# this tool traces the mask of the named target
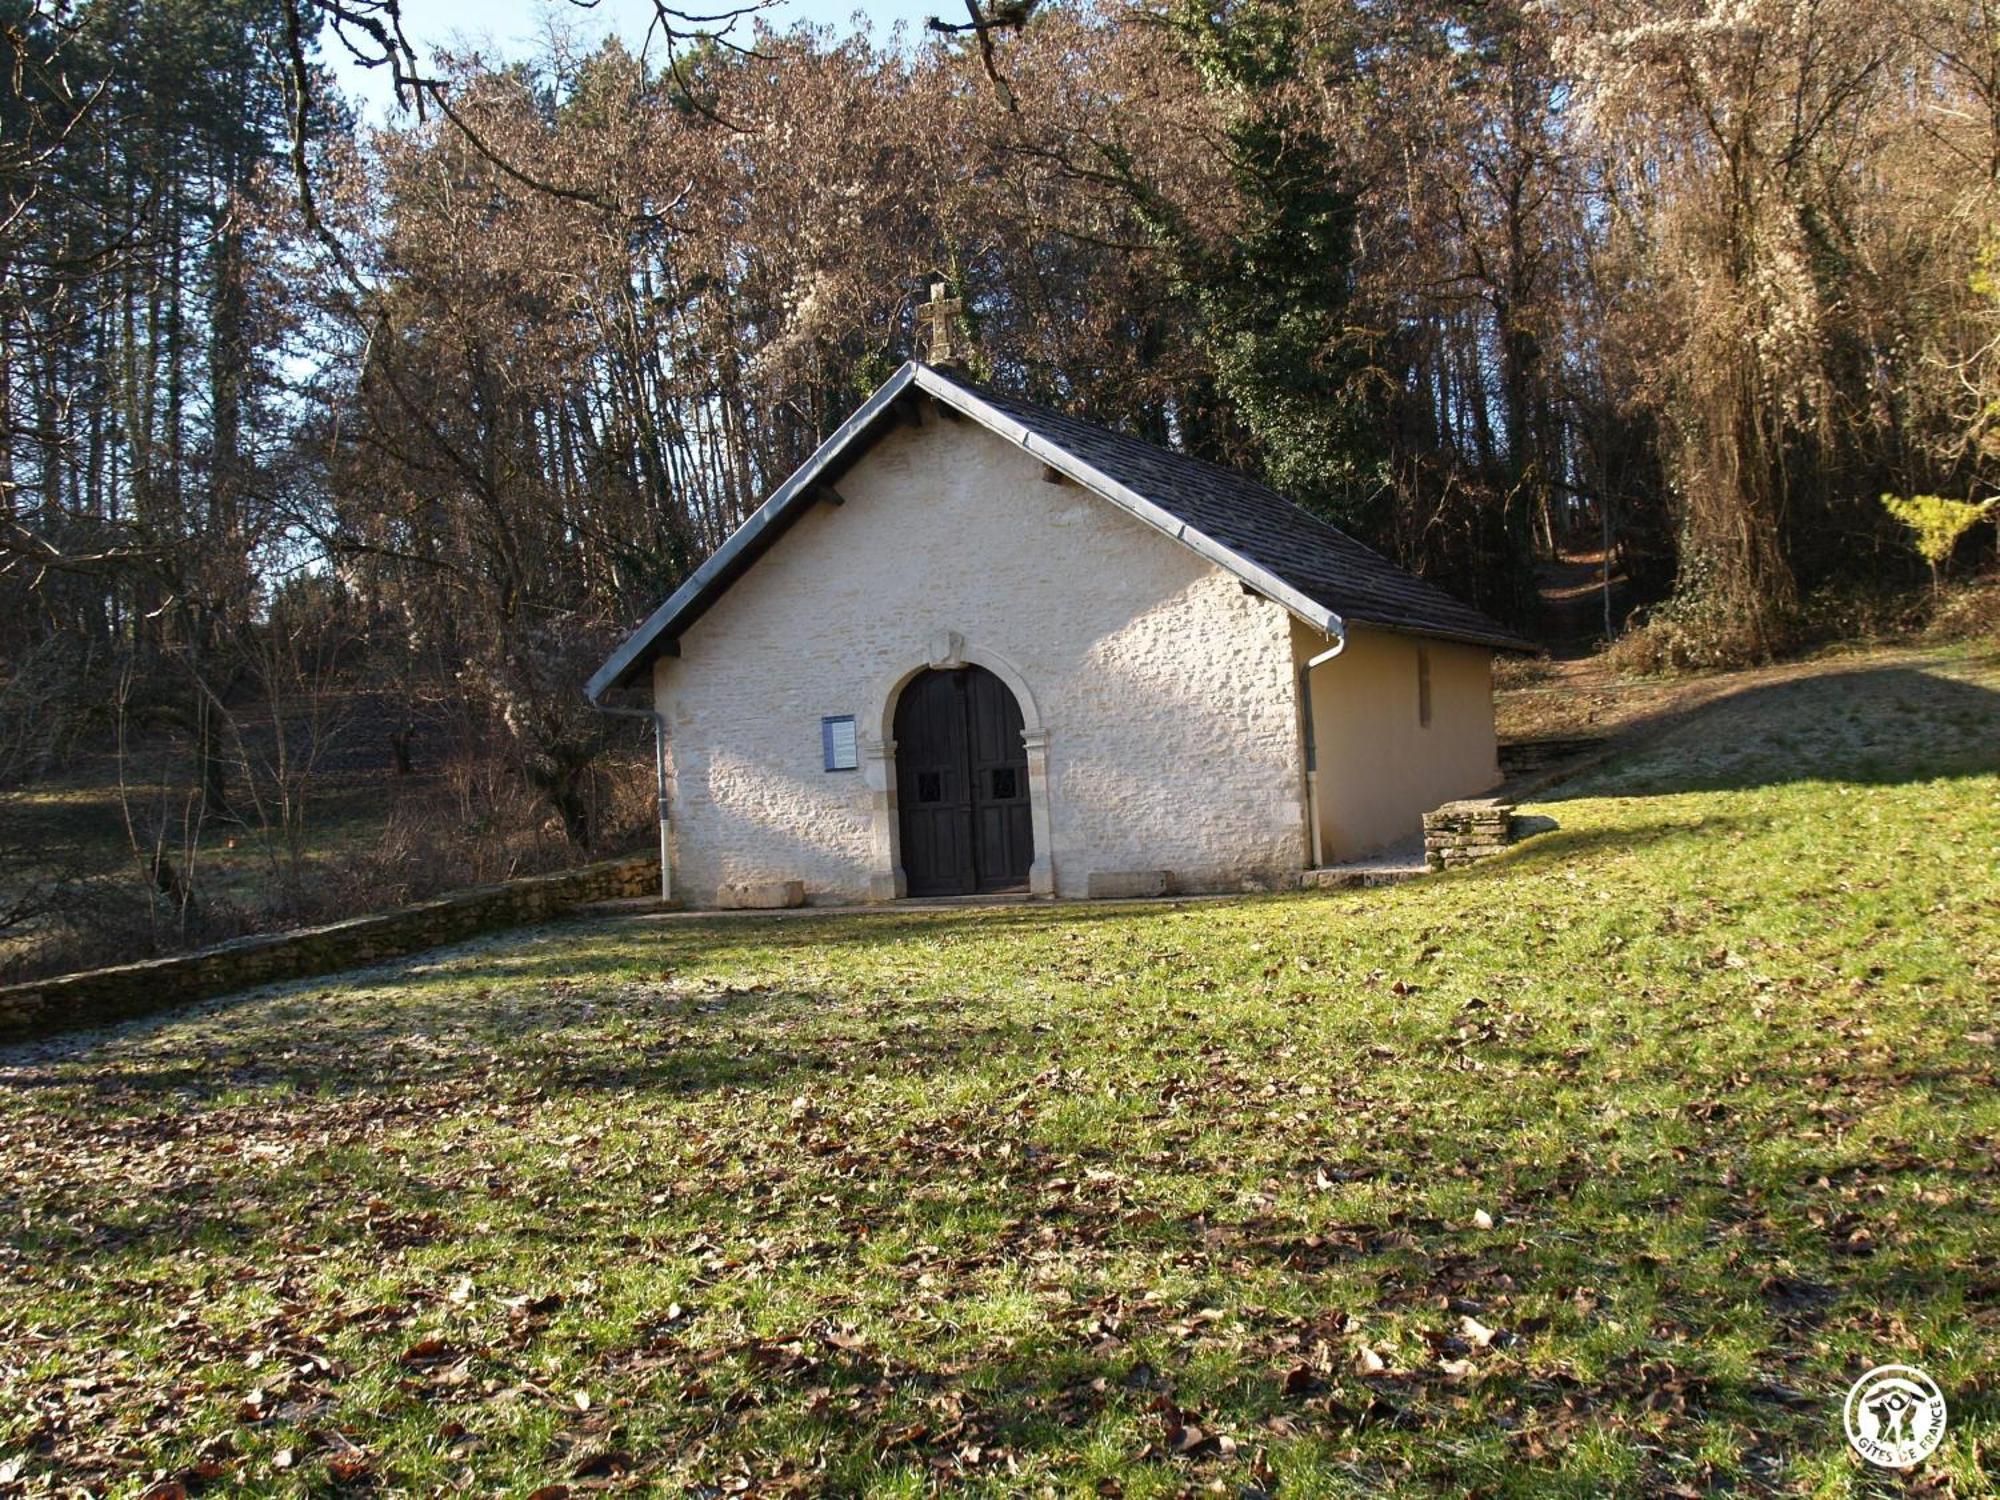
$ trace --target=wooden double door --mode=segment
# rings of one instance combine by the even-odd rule
[[[894,727],[902,863],[910,896],[956,895],[1026,889],[1033,852],[1032,818],[1022,715],[1012,692],[991,672],[976,666],[924,672],[906,686],[897,705]]]

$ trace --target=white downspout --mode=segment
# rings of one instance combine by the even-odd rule
[[[657,809],[660,873],[660,898],[664,904],[672,900],[669,812],[665,761],[666,723],[664,716],[655,709],[630,708],[606,704],[586,694],[587,700],[595,710],[609,715],[650,720],[654,728]]]
[[[1343,624],[1336,616],[1328,615],[1326,635],[1333,643],[1330,648],[1308,659],[1300,670],[1300,694],[1304,721],[1307,756],[1306,793],[1313,869],[1323,868],[1324,863],[1323,837],[1319,809],[1317,752],[1310,678],[1313,669],[1339,656],[1346,649],[1347,639]]]

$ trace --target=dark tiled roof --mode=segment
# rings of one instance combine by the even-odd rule
[[[593,701],[611,687],[629,684],[659,653],[676,651],[679,635],[778,539],[800,513],[834,493],[829,486],[894,419],[898,404],[924,394],[1033,452],[1052,467],[1197,551],[1313,624],[1332,630],[1353,622],[1507,649],[1534,650],[1532,644],[1247,477],[1024,400],[979,388],[947,372],[910,362],[889,379],[619,647],[586,687]]]
[[[1243,475],[1021,399],[970,385],[948,375],[949,379],[1035,433],[1161,507],[1217,543],[1253,561],[1347,621],[1532,651],[1533,645],[1498,622],[1422,580],[1267,487]]]

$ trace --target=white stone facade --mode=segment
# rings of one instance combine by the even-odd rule
[[[1035,808],[1035,891],[1081,897],[1093,875],[1167,869],[1177,890],[1210,890],[1289,882],[1309,862],[1302,737],[1290,616],[1190,550],[1072,483],[1050,483],[1041,462],[974,424],[943,419],[934,409],[879,441],[837,483],[845,503],[815,505],[682,635],[679,655],[654,664],[655,703],[667,718],[676,891],[693,906],[710,906],[723,885],[798,879],[813,902],[859,901],[897,895],[892,726],[896,691],[926,665],[967,661],[990,668],[1014,691],[1023,711]],[[858,771],[823,769],[820,719],[853,714],[864,749]]]

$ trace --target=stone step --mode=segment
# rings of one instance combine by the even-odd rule
[[[798,880],[770,880],[728,883],[717,890],[716,905],[720,910],[777,910],[801,907],[807,903],[803,882]]]

